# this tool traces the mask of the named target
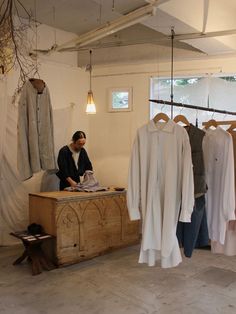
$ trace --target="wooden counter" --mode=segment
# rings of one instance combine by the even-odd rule
[[[29,209],[30,223],[34,222],[42,225],[46,233],[56,236],[56,240],[53,250],[54,254],[53,257],[57,265],[71,264],[103,254],[108,251],[119,248],[139,243],[139,221],[130,222],[126,204],[126,192],[108,191],[92,193],[59,191],[61,192],[48,192],[33,194],[29,194]]]

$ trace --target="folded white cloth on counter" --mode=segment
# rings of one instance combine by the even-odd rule
[[[69,187],[64,189],[67,191],[76,191],[91,192],[104,191],[109,190],[107,189],[109,188],[100,186],[98,181],[94,176],[94,175],[93,171],[89,170],[86,170],[84,176],[83,181],[82,183],[78,183],[75,187]]]

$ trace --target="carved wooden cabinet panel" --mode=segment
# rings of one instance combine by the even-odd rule
[[[126,192],[120,192],[110,191],[108,192],[86,193],[54,192],[30,194],[30,221],[38,223],[44,227],[45,231],[56,236],[55,250],[55,259],[58,265],[62,265],[74,263],[97,256],[114,249],[135,244],[139,242],[139,221],[130,222],[126,205]]]

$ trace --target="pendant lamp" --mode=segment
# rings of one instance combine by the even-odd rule
[[[94,102],[92,89],[91,84],[92,65],[92,50],[90,50],[90,63],[88,67],[89,71],[90,83],[90,88],[88,92],[87,99],[86,113],[89,114],[96,114],[96,106]]]

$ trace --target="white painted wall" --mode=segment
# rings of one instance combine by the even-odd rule
[[[117,185],[124,186],[126,181],[129,156],[133,138],[137,128],[146,121],[148,120],[148,112],[147,108],[148,104],[147,100],[149,96],[149,78],[145,75],[120,75],[122,76],[109,77],[98,77],[93,79],[93,88],[95,100],[97,107],[97,114],[93,116],[89,117],[90,121],[90,155],[93,162],[96,174],[101,184],[110,186],[111,185]],[[108,87],[128,87],[130,86],[133,88],[133,97],[134,109],[132,112],[108,113]]]
[[[97,114],[89,117],[90,151],[90,156],[93,162],[96,174],[101,184],[111,186],[109,185],[127,186],[127,177],[128,167],[132,143],[138,127],[148,122],[149,118],[149,101],[150,79],[152,76],[169,77],[170,73],[170,63],[160,63],[158,64],[149,64],[124,66],[120,65],[115,66],[95,68],[93,72],[93,86],[94,96],[97,107]],[[175,76],[181,76],[201,75],[203,74],[236,73],[236,56],[225,56],[221,58],[206,58],[202,60],[194,60],[178,62],[175,63]],[[107,89],[110,87],[133,87],[133,111],[120,113],[108,113],[108,104]]]

